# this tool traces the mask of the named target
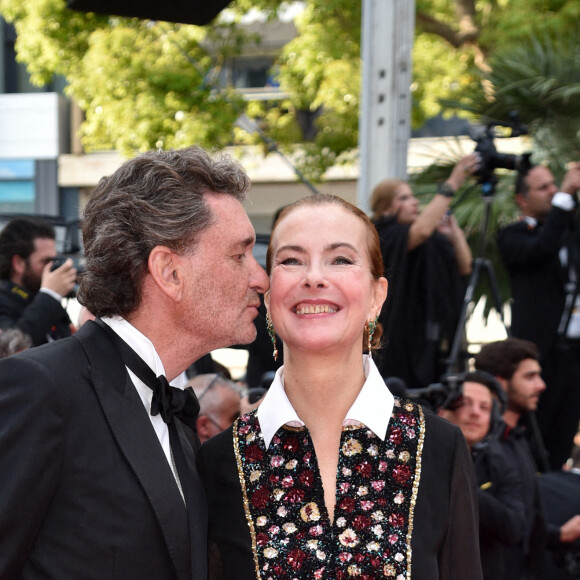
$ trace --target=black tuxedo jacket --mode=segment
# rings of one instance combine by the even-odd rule
[[[2,580],[38,578],[60,580],[106,579],[199,580],[206,578],[206,542],[207,512],[203,490],[196,470],[193,450],[179,421],[180,434],[189,454],[191,476],[200,501],[186,508],[167,460],[142,402],[109,338],[96,324],[89,322],[76,335],[0,360],[0,576]]]
[[[559,252],[562,247],[567,244],[570,251],[569,259],[577,263],[577,249],[574,243],[569,243],[572,237],[577,235],[573,212],[566,211],[553,206],[541,227],[531,228],[523,221],[508,226],[500,230],[498,237],[498,248],[509,273],[513,298],[511,330],[514,336],[537,343],[543,359],[549,354],[553,346],[564,307],[567,276],[560,263]]]

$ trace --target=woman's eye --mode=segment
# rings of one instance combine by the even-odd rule
[[[346,264],[347,265],[352,265],[354,261],[350,258],[343,256],[339,256],[334,258],[332,262],[333,264],[342,265]]]
[[[279,262],[281,265],[297,265],[299,264],[299,260],[297,258],[291,257],[289,257],[284,259]]]

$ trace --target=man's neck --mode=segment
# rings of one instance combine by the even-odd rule
[[[511,428],[515,428],[517,426],[521,416],[521,414],[513,410],[507,409],[503,415],[503,419],[506,424]]]

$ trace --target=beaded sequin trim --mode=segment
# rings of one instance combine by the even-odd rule
[[[411,580],[412,549],[411,548],[412,535],[414,526],[414,512],[417,499],[421,474],[422,455],[425,436],[425,422],[423,410],[421,406],[417,406],[419,413],[419,421],[420,425],[419,432],[419,438],[417,448],[415,473],[409,513],[409,520],[407,538],[407,580]],[[408,410],[407,405],[405,405],[405,409]]]
[[[335,517],[331,524],[324,502],[323,490],[313,445],[307,429],[280,429],[272,440],[270,448],[266,450],[255,411],[242,417],[234,424],[234,446],[257,578],[266,580],[331,578],[340,580],[352,577],[411,580],[411,573],[413,520],[420,479],[422,454],[425,432],[424,416],[420,407],[397,398],[384,443],[363,425],[353,425],[343,429],[338,466]]]
[[[250,533],[252,546],[252,550],[256,572],[256,578],[260,579],[259,565],[258,563],[255,528],[251,516],[248,498],[243,471],[242,462],[239,449],[238,430],[240,418],[237,418],[233,425],[233,433],[234,451],[238,468],[238,472],[242,491],[244,509]]]

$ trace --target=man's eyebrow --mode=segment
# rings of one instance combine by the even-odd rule
[[[235,248],[247,248],[248,246],[252,246],[255,242],[255,237],[253,236],[249,236],[246,238],[235,242],[231,245]]]

